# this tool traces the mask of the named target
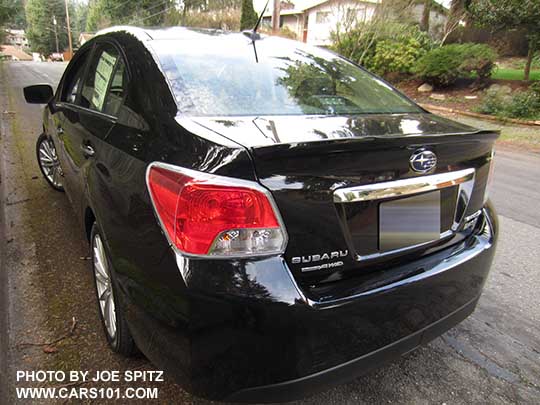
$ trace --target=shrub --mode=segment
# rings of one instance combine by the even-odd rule
[[[504,93],[500,91],[493,91],[490,89],[488,89],[482,103],[474,110],[480,113],[485,114],[500,116],[504,116],[504,112],[507,104],[511,101],[512,97],[508,93]]]
[[[397,40],[386,39],[378,42],[375,49],[375,52],[370,63],[370,68],[376,73],[383,76],[391,73],[406,74],[411,74],[417,60],[428,51],[422,45],[420,41],[413,37],[409,37],[401,41]]]
[[[540,96],[536,93],[532,91],[523,91],[515,94],[511,101],[506,108],[506,115],[510,117],[516,118],[533,119],[540,118]]]
[[[365,65],[365,61],[369,59],[374,53],[376,44],[375,39],[376,33],[371,30],[366,24],[358,24],[358,26],[345,33],[339,33],[335,31],[331,32],[331,39],[333,43],[331,49],[343,56],[359,64]]]
[[[292,30],[286,26],[282,26],[284,27],[281,27],[278,33],[278,36],[285,38],[297,40],[297,34]]]
[[[533,119],[540,119],[540,82],[531,85],[530,90],[517,92],[512,95],[507,92],[500,89],[488,89],[481,105],[475,110],[481,113],[510,118]]]
[[[459,76],[458,72],[460,64],[459,52],[455,45],[448,45],[431,51],[418,60],[414,70],[417,75],[425,81],[436,86],[446,86],[455,82]]]
[[[540,69],[540,52],[537,52],[533,58],[532,65],[530,66],[534,69]]]
[[[433,47],[433,42],[427,33],[420,31],[418,26],[401,23],[391,23],[385,22],[383,26],[369,23],[360,23],[343,33],[334,30],[331,34],[333,42],[332,49],[338,53],[350,59],[379,74],[385,75],[389,73],[410,73],[414,64],[411,60],[420,57]]]
[[[252,0],[242,0],[241,12],[240,25],[240,30],[253,29],[258,19],[258,16],[254,9]]]
[[[179,21],[171,23],[171,25],[181,25],[189,27],[208,28],[239,31],[240,26],[240,9],[225,9],[221,10],[204,12],[194,11],[189,11],[184,14]]]
[[[540,98],[540,80],[533,81],[529,88],[529,90],[533,92],[539,96]]]
[[[435,49],[429,52],[419,59],[414,70],[417,75],[425,81],[436,86],[448,86],[452,84],[460,77],[467,77],[476,76],[479,81],[484,81],[490,76],[495,64],[497,55],[489,46],[482,44],[452,44]]]
[[[460,66],[460,70],[464,76],[472,75],[476,75],[479,80],[484,81],[490,77],[493,69],[495,66],[495,62],[498,56],[494,50],[488,46],[483,44],[461,44],[457,47],[461,47],[460,51],[462,59],[462,62]]]

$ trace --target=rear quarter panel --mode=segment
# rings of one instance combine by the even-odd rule
[[[120,290],[122,303],[130,321],[130,328],[138,344],[143,348],[154,345],[155,341],[143,320],[147,317],[160,320],[162,325],[178,326],[187,319],[189,308],[185,282],[175,262],[171,260],[172,252],[155,216],[147,188],[145,174],[150,162],[159,161],[208,172],[239,177],[255,178],[247,151],[241,147],[234,148],[222,146],[203,138],[194,135],[180,126],[176,120],[177,110],[163,77],[151,55],[139,41],[127,34],[114,34],[114,38],[123,46],[130,74],[125,104],[129,112],[120,115],[115,125],[103,140],[95,140],[99,143],[93,163],[86,173],[86,193],[87,209],[91,209],[104,235]],[[189,349],[181,345],[183,351]]]

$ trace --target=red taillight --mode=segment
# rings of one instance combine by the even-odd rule
[[[285,235],[281,227],[268,196],[257,187],[241,186],[236,185],[234,180],[185,169],[171,169],[152,165],[149,170],[147,181],[156,212],[171,242],[181,251],[189,254],[226,256],[279,253],[284,249]]]

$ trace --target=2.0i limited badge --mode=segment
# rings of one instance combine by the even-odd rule
[[[327,253],[310,255],[306,256],[292,257],[291,262],[293,264],[315,263],[332,259],[336,259],[348,256],[348,250],[340,250],[338,251],[329,252]],[[326,269],[331,268],[339,267],[345,264],[341,261],[334,261],[336,262],[325,263],[318,265],[303,267],[301,269],[302,272],[309,271],[313,271]]]

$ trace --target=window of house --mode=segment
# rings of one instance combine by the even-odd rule
[[[316,23],[321,24],[328,23],[330,20],[330,15],[331,13],[327,11],[320,11],[316,13]]]
[[[346,10],[346,14],[345,18],[347,23],[351,24],[355,22],[361,22],[365,21],[366,17],[366,8],[364,7],[352,7],[354,8],[349,8]]]

